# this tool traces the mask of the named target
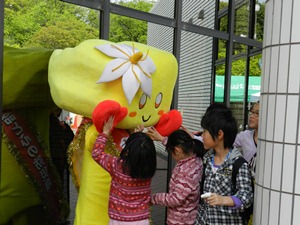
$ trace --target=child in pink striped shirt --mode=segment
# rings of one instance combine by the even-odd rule
[[[140,132],[132,133],[127,140],[123,149],[119,157],[112,156],[104,152],[109,133],[113,126],[114,117],[112,115],[104,124],[103,129],[103,133],[100,133],[96,140],[92,153],[93,159],[102,167],[109,172],[112,178],[111,182],[108,211],[110,219],[109,225],[149,225],[150,211],[149,207],[151,190],[150,188],[151,180],[154,175],[156,168],[156,150],[152,139],[147,134]]]
[[[160,205],[168,207],[167,212],[167,225],[193,225],[195,222],[197,214],[200,195],[200,183],[202,176],[202,159],[196,156],[198,151],[202,151],[201,146],[204,146],[198,144],[199,141],[194,139],[184,130],[176,130],[168,138],[166,145],[167,150],[177,162],[172,174],[169,184],[169,193],[154,193],[151,198],[151,204]]]

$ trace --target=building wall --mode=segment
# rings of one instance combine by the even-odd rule
[[[299,70],[300,54],[300,31],[299,27],[300,17],[300,0],[290,0],[286,1],[278,0],[269,0],[266,4],[264,32],[263,67],[263,73],[261,89],[261,105],[258,152],[255,195],[254,222],[255,225],[300,225],[300,120],[300,74]]]
[[[148,23],[147,42],[148,45],[153,46],[157,48],[162,49],[171,53],[173,52],[173,32],[174,34],[173,28],[151,23]],[[154,6],[150,12],[157,15],[161,15],[170,18],[174,18],[174,0],[158,0]]]
[[[180,49],[179,72],[178,109],[179,111],[183,112],[183,125],[192,130],[199,130],[201,118],[210,103],[211,87],[212,65],[213,38],[189,32],[182,31],[181,45]],[[214,28],[215,1],[183,0],[182,17],[182,22],[192,22],[193,24],[203,26],[212,29]],[[148,23],[148,44],[165,50],[171,52],[173,51],[173,29],[165,27],[160,25]],[[174,0],[162,0],[157,2],[151,11],[152,13],[162,15],[173,18],[174,12]],[[200,10],[204,10],[204,19],[198,19],[198,14]]]
[[[183,125],[192,130],[199,130],[201,119],[203,115],[210,103],[212,72],[212,68],[213,38],[211,37],[205,36],[185,31],[183,31],[182,34],[180,57],[179,89],[178,104],[178,109],[183,112]],[[193,24],[205,27],[210,29],[214,29],[215,9],[215,1],[183,0],[183,10],[182,19],[184,22],[188,22],[192,19]],[[199,20],[198,16],[200,11],[203,11],[204,18]]]

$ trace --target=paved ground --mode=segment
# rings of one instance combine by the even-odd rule
[[[158,168],[154,178],[153,177],[152,186],[152,191],[153,193],[158,192],[164,192],[166,191],[166,187],[167,171],[166,172],[167,164],[167,160],[163,157],[158,156],[157,160],[158,163],[157,168]],[[157,206],[153,206],[152,208],[152,212],[151,216],[152,216],[153,225],[161,225],[165,224],[165,207]],[[71,210],[70,215],[70,224],[73,225],[75,216],[75,209],[78,195],[76,189],[73,184],[71,180],[70,182],[70,206]]]
[[[70,213],[70,224],[73,224],[74,222],[75,215],[75,211],[77,199],[78,196],[77,191],[71,180],[71,177],[70,179],[70,210],[71,208]]]

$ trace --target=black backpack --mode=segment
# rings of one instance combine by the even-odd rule
[[[233,166],[232,175],[232,180],[233,186],[235,189],[236,185],[236,177],[239,169],[245,162],[248,163],[243,157],[240,157],[234,162]],[[244,212],[242,214],[243,219],[245,224],[247,225],[249,221],[251,216],[253,213],[253,203],[247,208],[245,208]],[[251,179],[251,183],[253,195],[254,197],[254,181],[252,177]]]
[[[234,189],[235,189],[236,185],[236,177],[239,170],[243,163],[244,165],[245,161],[248,165],[248,162],[242,157],[240,157],[236,159],[233,165],[232,176],[232,181]],[[242,214],[243,220],[243,224],[247,225],[250,219],[250,217],[253,213],[253,202],[247,209],[246,207],[244,211]],[[205,175],[206,164],[204,164],[203,167],[203,173],[200,186],[201,194],[203,194],[203,189],[204,185]],[[251,182],[251,183],[253,194],[254,197],[254,181],[252,177]]]

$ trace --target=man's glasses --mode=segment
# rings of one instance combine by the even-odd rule
[[[251,110],[249,110],[249,115],[254,115],[252,116],[258,117],[259,116],[259,112],[255,112]]]

